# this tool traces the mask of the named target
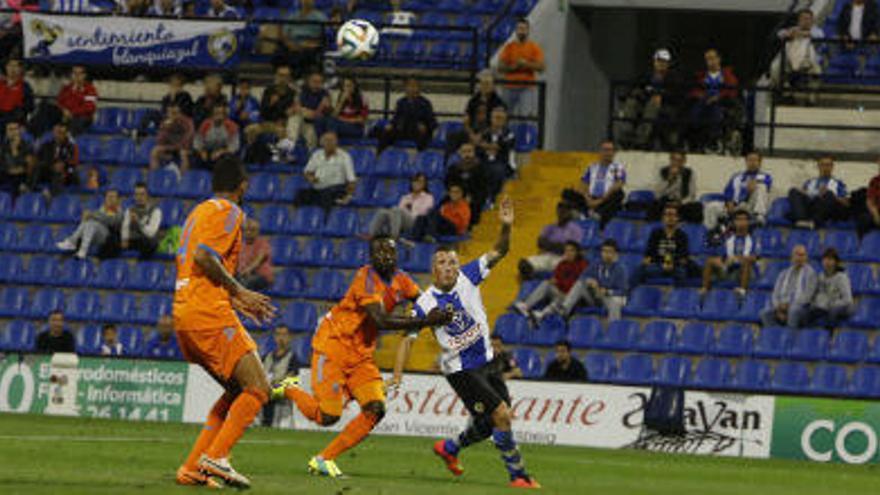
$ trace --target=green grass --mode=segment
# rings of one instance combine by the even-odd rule
[[[174,486],[173,475],[199,428],[195,425],[147,423],[2,414],[0,418],[0,493],[7,494],[140,494],[193,493],[203,489]],[[777,460],[748,460],[624,451],[526,445],[521,447],[529,469],[544,486],[544,493],[577,494],[662,494],[834,495],[875,493],[879,478],[871,467],[820,464]],[[339,481],[315,478],[306,474],[305,464],[332,436],[328,434],[258,428],[250,430],[235,451],[234,466],[252,479],[253,493],[358,495],[363,494],[458,495],[508,493],[505,470],[489,442],[469,449],[461,456],[467,471],[462,478],[454,480],[429,451],[432,441],[426,438],[373,437],[339,459],[339,465],[351,478]]]

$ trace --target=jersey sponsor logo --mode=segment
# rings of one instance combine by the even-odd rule
[[[471,345],[482,337],[481,324],[474,324],[472,327],[463,333],[455,334],[450,334],[448,340],[448,345],[450,349],[456,352],[459,352],[471,346]]]

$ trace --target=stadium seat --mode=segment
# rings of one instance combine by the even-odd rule
[[[292,237],[275,236],[269,239],[271,250],[272,264],[275,266],[290,266],[295,264],[297,252],[299,251],[299,244],[297,240]]]
[[[41,221],[47,210],[45,197],[40,193],[26,193],[18,196],[13,209],[9,218],[18,221],[24,222]]]
[[[163,198],[159,203],[159,207],[162,212],[162,218],[161,227],[165,228],[182,226],[185,220],[185,213],[183,204],[181,201],[171,198]]]
[[[867,233],[862,239],[858,252],[855,258],[859,261],[872,262],[880,262],[880,231],[875,230]]]
[[[252,175],[249,179],[249,186],[245,196],[245,200],[259,202],[272,201],[280,190],[281,186],[278,176],[267,173],[258,173]]]
[[[613,219],[605,227],[603,233],[603,238],[615,240],[622,251],[627,250],[628,252],[633,237],[635,237],[635,230],[632,223],[618,219]]]
[[[654,374],[653,361],[650,355],[640,354],[632,354],[621,358],[616,379],[620,382],[634,384],[649,384],[653,382],[654,378]]]
[[[335,208],[327,217],[326,222],[322,230],[323,235],[333,237],[351,237],[357,233],[359,218],[356,211],[350,208]]]
[[[272,296],[289,298],[301,296],[304,292],[307,285],[307,276],[301,269],[293,268],[289,268],[279,271],[275,274],[273,286],[267,290],[267,293]]]
[[[848,387],[848,391],[850,395],[862,397],[869,397],[873,398],[880,397],[880,367],[874,366],[863,366],[858,368],[854,371]]]
[[[665,321],[658,321],[654,320],[646,324],[642,332],[641,337],[636,345],[637,349],[644,352],[651,352],[662,353],[669,352],[674,344],[676,335],[676,328],[673,322]]]
[[[732,380],[732,372],[730,363],[726,359],[710,358],[705,358],[698,363],[689,383],[692,386],[700,388],[717,389],[725,388],[729,387]]]
[[[97,163],[108,165],[119,165],[131,163],[135,154],[135,147],[133,141],[126,137],[115,137],[106,141],[99,151]]]
[[[99,314],[100,304],[100,299],[98,294],[94,292],[82,290],[74,293],[71,298],[69,298],[65,307],[65,318],[75,321],[86,321],[95,320]]]
[[[785,250],[786,256],[789,254],[796,245],[803,245],[806,247],[808,255],[812,258],[817,256],[821,253],[819,252],[820,242],[818,232],[811,230],[794,229],[790,231],[786,244]]]
[[[448,68],[452,65],[452,61],[459,58],[461,48],[459,43],[446,41],[436,41],[431,44],[428,52],[426,61],[432,65],[438,67],[444,67]],[[446,137],[442,138],[436,138],[434,142],[434,147],[442,147]],[[442,127],[437,130],[442,129]]]
[[[178,185],[176,192],[176,196],[188,199],[204,199],[211,195],[211,173],[205,170],[191,169],[183,175]]]
[[[410,176],[410,171],[408,166],[409,156],[405,150],[394,148],[388,148],[377,157],[373,172],[373,175],[384,177],[390,177],[394,178]]]
[[[783,237],[780,230],[773,228],[762,228],[756,230],[753,236],[756,246],[756,252],[763,257],[785,257]]]
[[[172,298],[164,294],[152,294],[141,299],[139,306],[138,304],[137,312],[131,323],[151,326],[155,326],[160,316],[171,314],[171,308]]]
[[[513,350],[513,357],[519,367],[522,371],[525,378],[538,378],[542,376],[543,368],[541,357],[535,350],[524,348]]]
[[[376,187],[376,179],[369,177],[357,181],[356,187],[350,203],[353,206],[365,207],[376,206],[379,204],[373,203],[373,199]]]
[[[90,260],[82,260],[75,258],[68,258],[62,264],[59,271],[59,278],[55,284],[66,287],[87,287],[95,277],[95,271],[94,266]]]
[[[320,233],[324,222],[324,214],[323,210],[317,207],[309,206],[307,207],[301,207],[296,209],[293,217],[288,227],[288,233],[296,235],[314,235]]]
[[[17,250],[18,240],[18,229],[12,224],[0,223],[0,250],[5,251]]]
[[[44,288],[35,292],[28,309],[28,314],[31,318],[40,319],[44,319],[48,317],[51,312],[64,309],[65,300],[64,295],[59,289],[51,288]]]
[[[82,163],[97,163],[101,157],[103,142],[100,138],[96,136],[83,135],[76,138],[76,142],[79,154],[79,158]]]
[[[116,323],[125,323],[136,320],[136,303],[133,295],[125,292],[113,292],[105,295],[102,302],[99,317],[102,321]]]
[[[23,317],[27,315],[28,309],[26,306],[28,302],[28,293],[27,289],[20,287],[5,287],[0,294],[0,316],[8,318]]]
[[[27,274],[24,269],[22,260],[19,256],[14,254],[0,253],[0,282],[5,284],[22,283],[28,283]],[[53,258],[45,258],[51,261],[48,268],[52,271],[56,266]],[[52,280],[54,276],[54,273],[51,274],[41,280]]]
[[[683,327],[681,335],[674,348],[676,352],[688,354],[703,354],[711,352],[713,350],[715,338],[713,328],[706,323],[690,322]]]
[[[505,313],[498,317],[495,323],[494,333],[500,337],[505,344],[519,344],[524,343],[527,332],[534,331],[528,328],[528,323],[525,317],[521,315],[513,313]]]
[[[444,162],[444,158],[442,153],[435,151],[428,150],[420,153],[416,156],[415,163],[416,171],[424,174],[430,179],[444,179],[446,174],[446,167]]]
[[[401,265],[405,270],[413,272],[426,273],[431,271],[431,260],[435,251],[436,245],[425,243],[418,243],[412,248],[405,248],[400,251],[403,253],[403,259]]]
[[[638,254],[640,261],[643,257],[646,249],[648,239],[654,230],[661,227],[660,222],[651,222],[649,223],[645,223],[640,226],[634,225],[632,229],[632,234],[628,245],[621,247],[626,251],[630,252],[634,254]]]
[[[785,227],[790,225],[789,215],[790,211],[790,205],[787,198],[777,198],[772,203],[767,216],[767,223],[772,226],[781,226]]]
[[[129,268],[126,261],[119,259],[104,260],[98,264],[96,275],[91,281],[91,286],[97,288],[114,290],[123,288],[126,284],[129,273]]]
[[[772,290],[779,275],[782,271],[789,267],[790,263],[786,261],[770,261],[766,266],[760,278],[752,284],[752,289],[757,289]]]
[[[273,204],[262,207],[257,214],[260,224],[260,228],[263,233],[274,235],[281,234],[287,231],[290,220],[289,215],[289,211],[287,207],[282,205]]]
[[[426,49],[425,45],[420,39],[409,39],[398,42],[394,51],[394,57],[407,64],[416,64],[424,56]]]
[[[85,325],[76,335],[76,353],[83,355],[95,355],[99,354],[102,337],[102,330],[100,325]]]
[[[811,383],[809,389],[813,393],[827,395],[843,395],[847,393],[848,383],[846,368],[840,365],[828,364],[820,364],[814,369]]]
[[[596,220],[590,219],[576,221],[583,231],[583,235],[581,241],[581,246],[585,248],[592,248],[597,247],[601,244],[602,240],[601,236],[599,234],[599,224]]]
[[[600,349],[615,350],[622,351],[635,348],[639,336],[640,324],[636,321],[623,319],[610,322],[604,335],[594,346]]]
[[[835,248],[843,260],[850,260],[854,259],[858,251],[859,241],[855,231],[833,230],[831,231],[826,231],[820,250],[822,252],[829,248]]]
[[[872,268],[868,265],[856,263],[850,263],[846,265],[846,270],[851,282],[853,293],[858,295],[865,294],[878,294],[878,286]]]
[[[861,297],[858,302],[855,312],[848,322],[850,326],[862,328],[876,328],[877,321],[880,321],[880,298]]]
[[[559,315],[550,315],[541,320],[537,329],[526,332],[525,336],[527,344],[542,346],[550,346],[565,338],[567,333],[567,325],[565,320]]]
[[[819,361],[824,359],[827,351],[829,340],[829,334],[827,330],[821,329],[800,329],[796,334],[793,345],[790,349],[787,358],[796,360]]]
[[[286,203],[292,203],[295,199],[299,191],[309,188],[311,186],[306,179],[301,175],[295,175],[290,177],[281,185],[281,189],[277,193],[275,199],[277,201],[282,201]],[[361,183],[360,179],[357,183]]]
[[[662,359],[658,368],[656,382],[661,385],[672,386],[684,386],[690,380],[691,370],[691,362],[687,357],[670,356]]]
[[[12,212],[13,204],[12,199],[9,193],[5,191],[0,191],[0,218],[5,218]]]
[[[688,288],[674,288],[668,295],[665,303],[659,308],[659,316],[666,318],[670,318],[689,319],[695,316],[700,310],[700,295],[696,289]]]
[[[747,357],[752,354],[753,346],[753,333],[751,329],[745,326],[737,324],[729,324],[722,328],[719,334],[713,353],[720,356],[741,357]]]
[[[794,338],[794,334],[792,330],[786,327],[766,327],[761,329],[754,347],[753,355],[758,358],[779,359],[785,358],[786,354],[793,344]]]
[[[528,153],[537,148],[539,138],[538,129],[535,125],[528,123],[518,123],[513,125],[513,129],[515,136],[515,148],[518,153]]]
[[[317,310],[313,304],[305,302],[295,302],[288,305],[284,312],[283,323],[289,327],[293,332],[312,332],[316,330],[317,322]]]
[[[702,254],[712,254],[712,249],[707,246],[707,232],[704,226],[700,224],[684,223],[681,227],[683,231],[687,234],[689,243],[689,251],[692,256]]]
[[[120,195],[125,196],[131,195],[134,191],[135,185],[143,180],[140,171],[136,169],[126,168],[118,168],[111,174],[110,178],[109,189],[116,189]]]
[[[569,327],[568,339],[572,346],[576,348],[593,348],[602,337],[602,329],[601,324],[596,318],[592,317],[579,316],[570,320]]]
[[[147,137],[138,144],[135,148],[129,165],[134,166],[145,166],[149,164],[150,160],[150,154],[156,143],[156,139],[153,137]]]
[[[356,175],[359,177],[369,176],[373,174],[373,170],[375,159],[375,157],[372,150],[365,148],[356,148],[348,150],[353,162]]]
[[[844,330],[836,333],[831,342],[827,357],[828,361],[848,363],[854,363],[859,362],[865,359],[867,355],[869,345],[867,335],[863,332],[852,330]]]
[[[655,315],[662,299],[662,294],[661,290],[655,287],[637,287],[631,293],[626,305],[623,309],[623,314],[627,316],[650,317]]]
[[[590,382],[608,382],[614,379],[617,371],[614,357],[610,353],[594,352],[590,352],[585,358],[583,363],[587,371]]]
[[[801,363],[791,362],[782,362],[777,365],[774,370],[771,382],[771,390],[784,393],[797,393],[805,391],[809,385],[809,373],[805,365]]]
[[[736,312],[727,318],[740,322],[760,323],[760,313],[767,305],[770,293],[754,291],[750,291],[746,296],[742,304]]]
[[[118,339],[125,350],[125,355],[130,356],[137,356],[141,355],[144,339],[141,329],[137,327],[125,326],[118,329]]]
[[[305,293],[306,297],[313,299],[328,300],[335,301],[339,299],[343,296],[346,289],[345,282],[345,277],[342,273],[332,270],[326,269],[322,269],[314,274]]]
[[[762,361],[752,360],[743,360],[738,363],[733,379],[732,384],[735,388],[744,390],[757,391],[763,391],[768,389],[770,385],[770,369],[768,364]]]
[[[147,187],[149,194],[155,197],[162,197],[175,195],[178,181],[178,175],[174,171],[166,169],[157,169],[149,172],[147,179]]]
[[[49,222],[60,223],[76,223],[81,219],[82,213],[82,208],[80,198],[73,195],[63,194],[53,198],[44,219]]]
[[[366,264],[369,262],[369,243],[359,239],[350,239],[343,242],[339,251],[339,255],[333,265],[344,268],[357,268]]]
[[[97,110],[94,121],[89,128],[89,132],[99,134],[114,134],[121,131],[124,127],[123,123],[128,119],[127,114],[129,110],[117,107],[104,107]]]
[[[13,320],[4,325],[2,330],[0,330],[0,350],[8,351],[31,352],[35,350],[37,331],[32,323],[22,320]]]
[[[335,250],[333,242],[329,239],[317,238],[313,238],[304,245],[297,259],[297,264],[309,266],[327,266],[331,264],[335,258]]]
[[[713,289],[705,295],[702,306],[700,307],[699,312],[696,316],[701,320],[712,321],[722,321],[729,320],[731,316],[739,311],[738,297],[730,290]]]
[[[47,225],[37,224],[29,224],[24,226],[13,250],[20,252],[58,252],[54,244],[51,230]]]
[[[130,275],[125,282],[125,288],[128,290],[149,291],[158,290],[165,273],[165,265],[159,262],[151,261],[139,261]]]

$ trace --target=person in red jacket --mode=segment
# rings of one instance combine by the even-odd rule
[[[560,304],[582,273],[588,266],[587,261],[583,258],[579,243],[572,241],[565,242],[562,258],[555,268],[551,279],[541,282],[524,300],[515,302],[514,307],[517,311],[529,318],[533,326],[555,307],[555,303]],[[532,309],[542,302],[548,302],[545,310],[533,314]]]
[[[15,58],[10,58],[5,64],[5,77],[0,78],[0,125],[5,127],[5,123],[12,122],[24,123],[34,108],[33,92],[31,86],[23,79],[23,66],[21,61]]]
[[[87,80],[87,74],[84,66],[77,65],[73,67],[71,74],[71,81],[62,88],[57,99],[57,104],[62,114],[62,120],[67,123],[71,131],[75,135],[85,132],[91,125],[94,120],[98,96],[95,86]]]
[[[739,105],[739,99],[738,80],[731,67],[722,67],[722,61],[719,52],[713,48],[709,48],[704,54],[706,69],[696,73],[695,86],[689,95],[693,102],[691,108],[689,138],[692,149],[710,148],[714,151],[721,151],[713,148],[719,145],[724,132],[724,122],[731,117],[733,113]]]

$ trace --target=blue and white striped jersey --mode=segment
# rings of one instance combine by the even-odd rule
[[[434,328],[435,335],[443,351],[440,360],[441,371],[445,374],[451,374],[459,371],[479,368],[493,359],[493,352],[490,343],[490,332],[485,309],[480,292],[479,285],[489,275],[488,257],[485,255],[462,266],[456,284],[450,292],[443,292],[433,285],[423,292],[416,302],[413,311],[418,316],[423,317],[434,308],[447,308],[451,306],[455,311],[453,321],[446,326]]]

